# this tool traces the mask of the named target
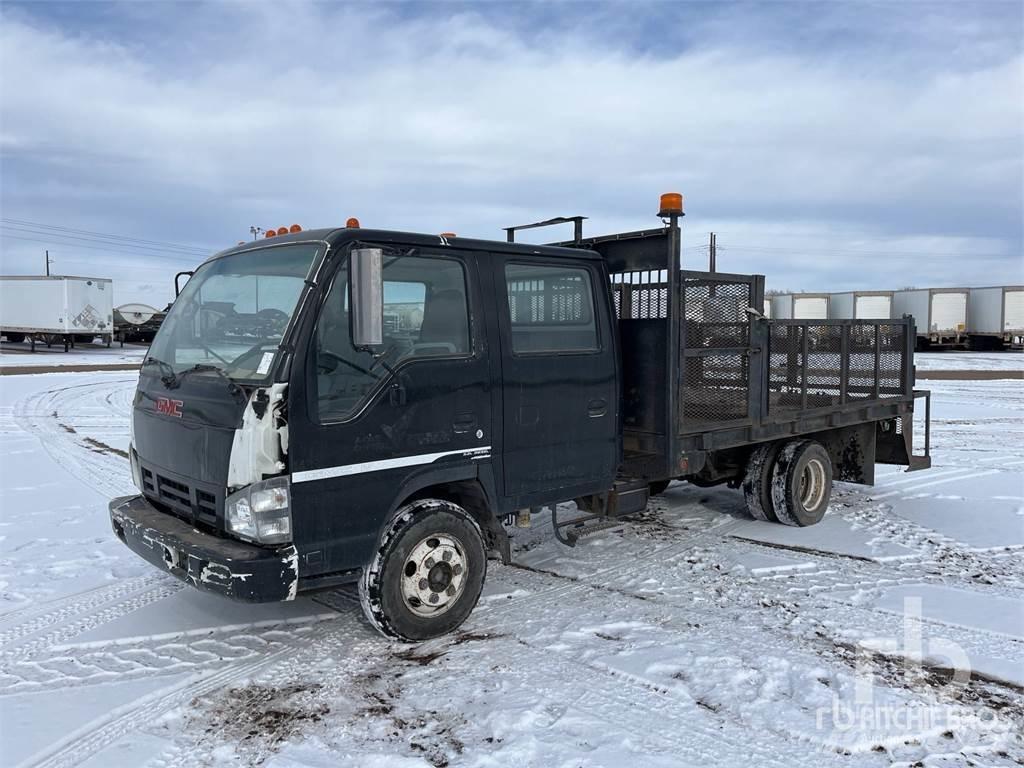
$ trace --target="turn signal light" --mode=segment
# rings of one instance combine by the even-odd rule
[[[301,226],[297,224],[294,224],[289,227],[289,232],[295,234],[293,233],[298,233],[302,231],[302,230]]]
[[[360,228],[360,223],[358,219],[354,217],[349,217],[346,222],[346,228]]]
[[[683,204],[684,200],[682,194],[673,192],[660,195],[660,205],[659,216],[679,215],[683,215]]]
[[[277,233],[275,230],[271,229],[266,231],[265,236],[266,238],[270,238],[275,237]]]

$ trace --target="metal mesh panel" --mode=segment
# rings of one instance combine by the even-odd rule
[[[725,423],[747,421],[750,416],[749,375],[750,315],[746,310],[753,306],[754,282],[708,276],[684,277],[681,284],[682,324],[680,339],[683,373],[680,389],[680,432],[697,431]]]
[[[749,379],[748,358],[745,353],[724,353],[713,355],[690,356],[684,359],[684,371],[680,395],[683,405],[680,416],[687,431],[692,431],[704,425],[747,419],[748,415],[748,385]]]
[[[684,331],[682,341],[684,348],[716,348],[747,347],[749,343],[749,314],[746,310],[752,306],[753,284],[748,282],[729,282],[706,279],[687,278],[683,282],[683,301]]]
[[[611,274],[611,286],[616,314],[621,319],[665,319],[668,314],[668,295],[664,272],[660,270],[645,270]]]
[[[808,355],[806,374],[808,390],[814,394],[814,407],[839,403],[842,389],[842,363],[841,346],[842,328],[838,326],[809,326],[808,331]]]
[[[879,325],[880,345],[880,359],[878,383],[879,387],[879,397],[884,398],[898,397],[903,395],[904,348],[905,349],[904,327],[895,325]]]
[[[902,397],[906,349],[903,326],[869,322],[842,324],[775,322],[771,326],[769,346],[769,411],[779,417],[792,416],[801,411],[837,406],[873,399]]]

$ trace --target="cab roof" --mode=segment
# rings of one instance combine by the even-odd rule
[[[587,260],[602,260],[597,252],[583,248],[540,245],[460,237],[451,237],[387,230],[339,227],[304,230],[298,233],[282,235],[244,243],[214,254],[207,261],[263,247],[290,243],[313,242],[326,242],[333,248],[355,241],[446,249],[494,252],[582,259]]]

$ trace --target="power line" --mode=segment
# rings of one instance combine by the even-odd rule
[[[60,244],[71,247],[102,251],[110,253],[117,253],[125,255],[144,256],[161,259],[183,262],[187,261],[194,265],[197,261],[202,259],[206,254],[197,254],[193,256],[188,254],[175,255],[154,253],[149,253],[135,249],[123,250],[113,246],[106,246],[90,245],[74,242],[55,241]],[[52,239],[45,239],[2,233],[0,237],[7,239],[14,239],[48,244],[52,245],[56,242]]]
[[[186,256],[196,258],[202,258],[209,255],[210,251],[183,251],[171,248],[166,248],[155,246],[145,246],[106,240],[99,238],[88,238],[79,234],[65,234],[58,232],[51,232],[41,229],[32,229],[28,227],[16,227],[10,224],[0,224],[0,228],[19,234],[35,234],[47,238],[60,238],[60,243],[90,243],[111,248],[128,248],[142,253],[151,254],[155,256]]]
[[[31,227],[70,233],[77,235],[84,235],[106,239],[162,247],[164,249],[192,251],[205,254],[217,249],[175,243],[138,238],[116,234],[98,232],[11,218],[1,217],[0,222],[8,224]]]
[[[1001,258],[1010,256],[1010,253],[977,253],[972,251],[950,252],[926,251],[893,251],[871,250],[841,249],[818,248],[811,246],[776,247],[766,246],[757,246],[732,243],[727,246],[718,246],[720,250],[746,251],[763,252],[850,255],[873,255],[877,256],[917,258],[935,256],[983,258]]]

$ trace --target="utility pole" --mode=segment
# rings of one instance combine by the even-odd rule
[[[709,271],[712,273],[716,272],[716,234],[713,232],[710,233],[709,248]]]
[[[45,270],[46,276],[50,276],[50,265],[52,262],[49,256],[48,248],[45,251]]]

